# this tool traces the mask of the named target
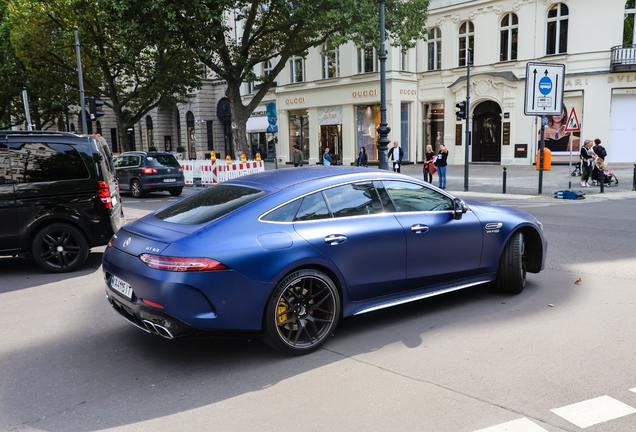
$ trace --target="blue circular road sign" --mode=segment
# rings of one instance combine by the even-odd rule
[[[544,76],[539,82],[539,92],[545,96],[549,94],[552,90],[552,82],[550,78],[546,76]]]

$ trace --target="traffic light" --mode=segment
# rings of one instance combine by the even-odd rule
[[[89,97],[89,103],[90,121],[95,121],[97,118],[105,115],[105,112],[100,108],[103,106],[104,102],[101,100],[97,100],[93,97]]]
[[[456,106],[458,109],[457,113],[456,111],[457,120],[465,119],[467,118],[466,107],[467,104],[466,101],[462,101],[464,102],[457,103]]]

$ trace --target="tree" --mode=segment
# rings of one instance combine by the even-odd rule
[[[110,0],[120,12],[121,26],[143,33],[147,40],[154,40],[168,34],[194,54],[219,77],[228,82],[227,95],[230,102],[235,129],[234,142],[237,153],[248,153],[246,126],[248,118],[267,93],[291,56],[306,56],[309,48],[319,46],[330,40],[334,48],[350,40],[360,44],[372,41],[379,46],[379,8],[376,0],[132,0]],[[404,48],[410,48],[426,34],[428,0],[386,0],[386,21],[387,37]],[[244,106],[240,93],[241,83],[257,81],[262,85],[248,104]],[[256,66],[268,60],[278,61],[268,76],[256,76],[254,70]]]
[[[149,44],[140,32],[119,25],[118,11],[113,9],[111,1],[73,0],[15,0],[12,20],[16,29],[14,43],[20,57],[48,65],[49,72],[74,89],[78,90],[77,67],[74,49],[75,43],[73,26],[78,26],[81,47],[82,65],[86,95],[105,100],[105,105],[114,110],[123,150],[130,150],[130,144],[123,138],[129,128],[138,122],[151,110],[157,107],[169,108],[190,98],[192,90],[201,87],[201,66],[197,59],[189,50],[185,50],[167,34],[157,36]]]

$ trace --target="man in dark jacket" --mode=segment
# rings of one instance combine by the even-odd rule
[[[393,167],[393,171],[400,173],[401,163],[404,155],[403,151],[399,145],[398,141],[394,141],[394,148],[390,149],[388,155],[388,159],[389,163],[391,163]]]
[[[304,157],[302,151],[299,150],[299,146],[294,144],[293,149],[293,161],[294,167],[302,167],[304,162]]]

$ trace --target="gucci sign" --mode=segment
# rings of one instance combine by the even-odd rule
[[[416,95],[416,90],[414,90],[400,89],[400,94],[405,95]]]
[[[292,104],[305,103],[305,97],[299,97],[297,98],[289,98],[285,100],[286,104]]]
[[[352,94],[354,98],[357,97],[377,96],[377,89],[371,89],[373,90],[355,91]]]

